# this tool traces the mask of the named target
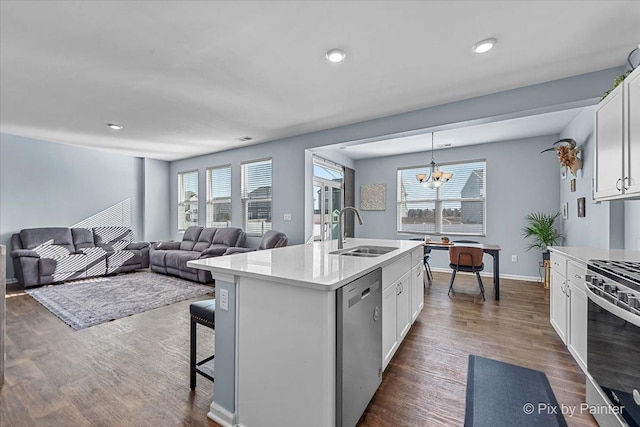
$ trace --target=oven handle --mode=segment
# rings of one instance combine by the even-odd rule
[[[600,296],[596,294],[592,291],[593,285],[586,283],[586,288],[589,299],[605,310],[622,319],[637,326],[640,326],[640,317],[619,307]]]

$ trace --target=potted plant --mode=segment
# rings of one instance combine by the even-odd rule
[[[533,238],[533,241],[525,249],[530,250],[536,248],[542,250],[543,260],[549,259],[549,252],[547,248],[564,239],[564,236],[555,228],[555,221],[560,215],[559,211],[554,214],[536,213],[532,213],[526,216],[526,224],[522,229],[522,235],[526,238]]]

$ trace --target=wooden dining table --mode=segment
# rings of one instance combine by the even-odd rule
[[[483,252],[489,254],[493,259],[493,279],[495,294],[495,300],[499,301],[499,289],[500,285],[499,270],[499,254],[501,250],[500,246],[496,244],[474,243],[452,243],[446,244],[437,242],[424,243],[425,253],[430,250],[444,250],[448,251],[451,246],[459,246],[481,248]]]

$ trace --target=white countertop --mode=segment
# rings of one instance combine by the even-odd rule
[[[594,259],[601,260],[607,260],[630,261],[640,262],[640,251],[635,250],[613,249],[592,248],[584,247],[574,247],[552,246],[548,249],[572,259],[586,263],[590,260]]]
[[[360,257],[336,255],[328,253],[337,249],[337,240],[317,242],[274,249],[195,260],[187,263],[189,267],[211,271],[215,280],[216,274],[253,277],[298,286],[328,291],[333,291],[377,268],[390,264],[424,243],[420,241],[349,238],[344,245],[344,249],[362,245],[398,247],[398,249],[377,257]]]

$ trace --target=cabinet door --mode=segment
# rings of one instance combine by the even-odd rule
[[[398,282],[399,288],[397,296],[397,331],[398,341],[400,342],[407,333],[411,325],[411,314],[412,316],[410,295],[411,291],[411,271],[402,277]]]
[[[412,322],[414,322],[422,309],[424,305],[424,269],[423,265],[419,264],[414,267],[411,277],[412,277],[411,295],[412,307]]]
[[[551,274],[551,285],[550,299],[551,323],[554,328],[564,343],[566,344],[567,314],[567,300],[565,288],[566,284],[566,279],[562,276],[552,269]]]
[[[383,330],[382,334],[383,362],[383,368],[385,368],[391,359],[398,345],[397,334],[397,304],[396,304],[398,284],[389,286],[383,293],[382,310],[382,325]]]
[[[587,349],[587,332],[588,310],[588,296],[583,288],[584,284],[580,285],[569,281],[569,299],[570,303],[569,312],[569,349],[580,366],[586,373]]]
[[[594,198],[598,199],[621,195],[623,171],[623,132],[624,128],[623,117],[623,85],[621,84],[604,99],[598,106],[595,112],[595,135]]]
[[[626,117],[627,121],[625,128],[626,132],[625,149],[625,171],[624,175],[625,181],[625,195],[640,195],[640,67],[624,80],[624,97],[627,109]]]

